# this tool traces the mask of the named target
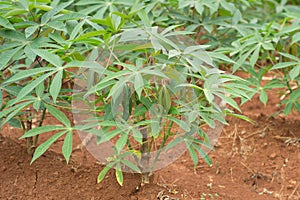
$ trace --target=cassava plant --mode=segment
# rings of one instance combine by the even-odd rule
[[[63,82],[68,81],[71,74],[61,66],[68,60],[69,56],[72,57],[73,53],[69,51],[71,45],[66,43],[60,43],[64,37],[63,35],[67,33],[71,34],[73,27],[71,23],[75,16],[67,17],[65,21],[57,19],[63,13],[70,13],[65,8],[71,5],[73,1],[59,4],[55,1],[48,5],[49,2],[41,1],[36,2],[30,1],[3,1],[0,3],[1,9],[0,24],[1,28],[0,33],[1,42],[0,67],[2,73],[1,88],[1,101],[5,103],[1,106],[1,117],[2,121],[1,126],[7,122],[20,127],[27,132],[33,130],[34,126],[37,130],[44,129],[42,125],[46,115],[46,111],[55,117],[66,126],[71,122],[55,107],[60,107],[68,102],[66,95],[68,91],[61,88]],[[64,129],[60,127],[46,126],[47,131],[63,130],[56,134],[37,148],[33,156],[33,160],[40,156],[59,136],[66,135],[63,152],[68,162],[72,148],[72,134],[69,129]],[[27,148],[29,153],[32,153],[38,141],[38,134],[33,134],[27,137]],[[75,55],[80,59],[80,53]],[[72,34],[77,34],[74,30]]]
[[[78,74],[76,91],[80,91],[74,97],[74,111],[81,122],[80,126],[81,130],[95,135],[96,143],[100,145],[111,141],[111,150],[110,155],[107,159],[108,163],[98,176],[98,183],[102,180],[109,169],[115,166],[117,179],[120,184],[123,184],[122,166],[125,166],[136,172],[142,173],[142,183],[149,183],[149,176],[160,161],[160,166],[170,162],[166,156],[173,157],[172,152],[178,156],[187,148],[196,167],[198,163],[198,154],[210,165],[211,161],[206,153],[205,148],[212,149],[210,139],[201,126],[208,125],[213,128],[219,123],[225,124],[225,116],[230,111],[225,109],[215,100],[218,98],[238,109],[237,104],[233,101],[232,97],[241,97],[248,98],[246,93],[242,90],[237,82],[241,81],[237,77],[225,74],[215,67],[211,58],[220,54],[205,51],[202,45],[188,46],[184,44],[185,36],[189,32],[173,30],[176,26],[161,31],[156,27],[144,27],[135,23],[139,27],[126,30],[113,36],[103,49],[105,57],[109,59],[104,61],[103,56],[97,56],[96,63],[102,63],[98,67],[97,71],[89,69]],[[104,144],[103,150],[99,149],[98,155],[110,148]],[[176,44],[173,37],[177,40],[182,39],[183,44]],[[94,56],[92,51],[88,59]],[[225,96],[226,92],[234,96]],[[104,54],[98,51],[96,55]],[[175,149],[180,149],[177,153]]]

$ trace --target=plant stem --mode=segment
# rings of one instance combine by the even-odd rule
[[[141,185],[142,185],[150,183],[149,177],[150,177],[149,163],[150,157],[149,151],[148,138],[147,130],[145,127],[141,127],[141,132],[143,137],[142,141],[141,152],[141,161],[140,159],[142,176]]]
[[[25,115],[27,115],[27,117],[25,127],[25,131],[28,131],[32,129],[32,116],[31,109],[28,110],[29,113]],[[27,145],[27,152],[29,155],[33,155],[34,149],[33,151],[34,147],[33,142],[33,137],[29,137],[26,139]]]
[[[171,121],[168,128],[168,133],[166,134],[164,134],[164,138],[161,145],[160,146],[159,150],[157,152],[156,156],[152,165],[150,171],[154,171],[153,170],[159,157],[162,150],[165,145],[166,142],[170,135],[172,126],[173,126],[173,121]]]
[[[41,127],[43,122],[45,118],[46,110],[46,108],[44,108],[42,112],[42,115],[38,125],[38,127]],[[39,135],[36,135],[33,142],[33,146],[36,147],[38,141]]]

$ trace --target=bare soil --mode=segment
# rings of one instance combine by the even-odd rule
[[[273,118],[272,114],[281,109],[278,105],[278,94],[270,94],[270,101],[266,107],[261,104],[257,97],[242,107],[243,113],[256,122],[252,124],[235,118],[228,118],[229,126],[225,127],[214,150],[210,155],[214,165],[210,167],[202,161],[194,171],[193,164],[187,152],[177,161],[165,168],[154,173],[151,184],[139,187],[140,178],[139,174],[125,174],[123,187],[119,186],[114,176],[114,170],[110,171],[103,182],[99,184],[96,183],[97,175],[103,167],[84,149],[74,153],[68,166],[60,153],[61,142],[57,142],[44,155],[30,166],[31,157],[26,152],[25,141],[16,139],[22,134],[19,130],[5,126],[0,137],[0,199],[28,199],[39,200],[50,199],[57,200],[66,199],[79,200],[83,199],[94,200],[108,200],[112,199],[123,200],[188,199],[245,200],[270,200],[274,199],[287,200],[300,200],[300,116],[295,113],[287,117],[280,115]],[[75,146],[81,142],[74,134]],[[40,141],[46,140],[45,135]]]

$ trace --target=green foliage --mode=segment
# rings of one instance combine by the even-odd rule
[[[142,173],[152,169],[161,153],[176,147],[180,144],[185,144],[196,167],[200,156],[210,165],[212,164],[207,154],[202,148],[212,149],[209,139],[201,127],[207,125],[213,129],[217,123],[226,124],[225,117],[227,115],[248,119],[217,103],[218,98],[240,112],[239,106],[234,99],[240,97],[243,104],[258,93],[262,102],[267,105],[268,98],[267,91],[278,87],[285,94],[282,99],[285,115],[295,110],[300,112],[300,100],[299,76],[300,72],[299,45],[300,38],[299,27],[300,10],[296,1],[259,0],[255,1],[217,0],[199,0],[195,1],[173,0],[137,1],[129,0],[99,1],[57,1],[8,0],[0,2],[0,63],[1,77],[0,84],[1,113],[1,126],[6,123],[23,128],[25,133],[21,138],[31,138],[47,132],[52,132],[53,136],[36,148],[33,157],[32,162],[44,153],[56,139],[64,136],[62,152],[68,163],[72,152],[73,131],[83,131],[96,135],[98,145],[107,141],[115,141],[114,155],[108,159],[109,163],[99,174],[98,182],[102,181],[109,169],[115,167],[117,180],[122,186],[123,180],[123,165],[135,172]],[[73,125],[67,115],[70,111],[74,100],[83,102],[91,116],[81,125]],[[62,125],[42,125],[46,115],[53,115]],[[142,165],[151,150],[156,150],[155,159],[151,166]],[[87,87],[72,95],[72,86],[76,84],[76,80],[80,80]],[[237,71],[245,71],[250,77],[246,80],[233,75]],[[267,74],[272,74],[275,78],[264,85],[262,81]],[[38,123],[33,127],[34,117]],[[155,149],[149,144],[154,141]],[[226,73],[219,69],[226,69]]]

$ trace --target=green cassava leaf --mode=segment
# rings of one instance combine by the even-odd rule
[[[128,138],[128,134],[126,133],[122,134],[121,136],[117,141],[115,145],[115,147],[118,153],[120,153],[122,149],[123,149],[127,142]]]
[[[33,77],[37,75],[46,72],[54,70],[52,69],[54,68],[46,67],[44,68],[36,68],[32,69],[24,70],[18,72],[14,75],[12,76],[8,79],[3,82],[4,85],[11,84],[9,83],[14,83],[27,78],[29,77]]]
[[[271,69],[272,70],[277,69],[281,69],[286,68],[292,66],[296,64],[295,62],[281,62],[283,63],[278,63],[274,65]]]
[[[22,99],[27,95],[31,93],[40,83],[44,81],[54,73],[53,71],[42,75],[30,83],[26,85],[26,86],[22,88],[18,95],[16,99],[14,99],[14,102],[18,102]]]
[[[98,176],[97,181],[97,183],[100,183],[105,177],[105,176],[107,173],[115,164],[114,162],[107,164],[101,171]]]
[[[1,113],[0,111],[1,115],[5,116],[5,121],[4,119],[2,123],[1,121],[1,125],[2,125],[8,122],[13,118],[19,114],[19,112],[27,107],[31,104],[32,104],[32,101],[27,101],[25,102],[12,107],[10,108],[14,108],[12,110],[12,112],[8,113],[4,111],[5,112],[1,111]],[[6,110],[10,111],[10,109],[5,110],[8,111]],[[7,116],[4,115],[7,113]]]
[[[73,142],[72,137],[73,139],[73,135],[72,131],[69,131],[66,135],[64,139],[64,142],[62,148],[62,152],[65,158],[67,163],[69,163],[69,160],[72,152]]]
[[[180,126],[184,131],[189,132],[191,130],[189,125],[185,122],[176,118],[170,116],[166,116],[166,118],[174,122]]]
[[[138,73],[135,75],[134,82],[134,88],[140,100],[141,97],[141,94],[143,89],[144,83],[143,78],[140,73]]]
[[[0,17],[0,26],[1,26],[8,29],[15,30],[15,29],[8,19],[1,16]]]
[[[289,73],[291,80],[295,80],[296,77],[299,77],[300,71],[300,64],[298,65],[293,67],[293,69],[291,69]]]
[[[66,128],[70,128],[71,127],[71,123],[70,121],[63,112],[59,110],[53,106],[49,105],[50,104],[45,104],[45,106],[51,115],[52,115],[58,120],[66,126]]]
[[[51,84],[50,87],[50,88],[49,92],[53,99],[54,103],[55,103],[61,89],[62,83],[63,74],[63,70],[59,70],[53,79]]]
[[[10,60],[20,51],[22,47],[18,47],[13,49],[12,49],[4,52],[0,54],[0,70],[1,70],[6,67],[9,63]]]
[[[62,62],[61,58],[57,55],[54,54],[47,50],[41,49],[31,49],[35,54],[39,56],[43,59],[44,59],[53,65],[57,67],[62,67]]]
[[[38,158],[43,154],[46,152],[46,151],[51,145],[52,144],[63,135],[67,132],[66,131],[62,131],[62,132],[57,133],[49,138],[47,141],[41,144],[36,148],[32,159],[30,164],[31,164]]]
[[[266,105],[268,100],[268,96],[266,92],[264,91],[266,90],[262,90],[261,89],[259,98],[261,102],[265,105]]]
[[[193,144],[194,149],[197,150],[197,151],[199,154],[209,166],[212,166],[212,161],[208,155],[202,148],[195,144]]]
[[[294,34],[292,38],[292,43],[290,44],[294,44],[300,41],[300,32],[298,32]]]
[[[191,158],[194,164],[194,168],[196,168],[198,164],[199,161],[198,156],[191,144],[187,143],[187,147]]]
[[[128,160],[121,160],[121,162],[131,169],[135,171],[136,172],[140,173],[141,172],[138,166],[137,166],[130,161]]]
[[[66,128],[62,126],[52,125],[46,125],[44,126],[38,127],[31,129],[24,134],[24,135],[19,138],[21,139],[31,137],[44,133],[48,132],[61,130],[65,130]]]
[[[39,24],[35,24],[35,25],[27,27],[25,30],[25,37],[28,38],[35,33],[40,26]]]
[[[122,187],[123,183],[123,175],[120,163],[117,163],[116,168],[116,172],[115,173],[117,181]]]

